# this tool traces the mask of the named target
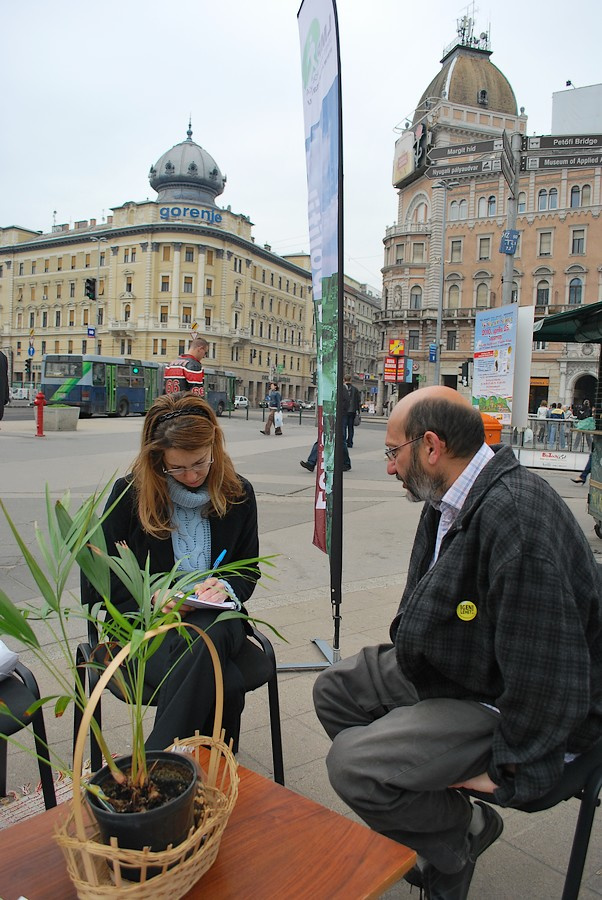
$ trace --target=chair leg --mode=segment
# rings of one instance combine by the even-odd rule
[[[0,738],[0,796],[6,796],[7,774],[7,743],[6,739]]]
[[[285,782],[284,777],[284,769],[281,728],[277,675],[276,672],[267,684],[268,690],[271,736],[274,774],[274,781],[284,786]]]
[[[34,734],[34,739],[40,775],[42,789],[46,810],[50,809],[56,806],[57,804],[45,727],[42,710],[38,709],[33,715],[31,721]]]
[[[94,666],[89,663],[89,651],[82,646],[78,647],[76,659],[77,669],[76,677],[78,681],[76,685],[76,690],[82,690],[82,696],[86,697],[86,677],[88,684],[87,697],[91,695],[99,679],[99,675]],[[91,771],[96,773],[102,764],[102,755],[98,744],[90,728],[90,749]],[[75,705],[74,709],[73,754],[82,719],[82,710]],[[101,728],[102,720],[101,704],[100,699],[94,711],[94,718],[99,728]]]
[[[274,775],[274,781],[282,785],[285,785],[280,714],[276,659],[273,647],[268,638],[256,629],[252,627],[253,638],[259,643],[271,662],[274,673],[267,684],[269,704],[271,737]]]
[[[600,804],[599,795],[602,788],[602,767],[592,772],[582,793],[581,806],[575,831],[569,863],[562,896],[562,900],[577,900],[581,884],[585,861],[587,854],[592,827],[596,809]]]

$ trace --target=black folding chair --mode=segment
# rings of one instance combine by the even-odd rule
[[[546,810],[574,797],[582,801],[573,839],[570,857],[561,900],[577,900],[581,884],[596,809],[600,804],[599,796],[602,789],[602,739],[588,751],[566,765],[562,777],[552,790],[538,799],[517,807],[524,812],[532,813]],[[470,791],[470,795],[479,798],[488,803],[492,803],[492,795]]]
[[[238,656],[231,660],[239,669],[244,679],[245,693],[255,690],[263,685],[267,685],[269,706],[274,780],[284,786],[284,770],[276,661],[273,646],[266,636],[253,627]],[[94,622],[88,621],[88,641],[78,645],[76,653],[76,664],[81,687],[85,690],[86,673],[89,697],[100,677],[99,669],[93,665],[86,665],[92,661],[102,663],[95,656],[94,652],[98,645],[98,632]],[[99,770],[102,761],[100,749],[91,731],[90,736],[90,754],[92,771]],[[121,700],[125,699],[117,681],[113,678],[107,686],[112,694]],[[82,714],[80,709],[75,706],[73,743],[74,745],[81,721]],[[154,690],[150,685],[144,690],[144,703],[152,702]],[[89,589],[86,581],[82,577],[82,601],[85,605]],[[100,701],[96,707],[95,718],[101,728],[102,714]],[[122,669],[125,678],[127,673]]]
[[[49,809],[57,805],[42,708],[38,708],[33,714],[29,715],[27,711],[40,696],[38,685],[32,672],[18,661],[14,674],[0,681],[0,698],[10,711],[11,715],[0,713],[0,796],[6,795],[7,781],[7,737],[11,736],[30,725],[32,726],[45,808]]]

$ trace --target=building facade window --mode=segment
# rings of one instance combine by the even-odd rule
[[[425,247],[424,243],[420,242],[412,243],[412,262],[417,263],[423,263],[425,258]]]
[[[538,236],[538,256],[544,256],[546,257],[551,256],[552,250],[552,231],[541,231]]]
[[[478,237],[478,260],[489,260],[491,251],[491,238],[487,237]]]
[[[520,192],[518,196],[517,205],[517,212],[520,214],[525,213],[526,209],[526,192]]]
[[[213,266],[214,264],[214,251],[211,249],[207,249],[206,252],[205,257],[205,261],[207,266]]]
[[[167,324],[168,320],[168,306],[162,305],[160,308],[160,316],[159,321],[163,324]]]
[[[161,292],[169,292],[170,288],[170,280],[168,275],[161,275],[161,284],[160,288]]]
[[[205,321],[205,327],[211,327],[211,310],[209,309],[205,309],[204,317]]]
[[[194,262],[194,249],[191,247],[187,246],[185,250],[185,261],[188,262]]]
[[[190,276],[184,276],[183,293],[193,293],[193,278]]]
[[[212,296],[213,294],[213,280],[209,278],[207,280],[206,278],[205,289],[205,295],[208,296]]]
[[[449,351],[455,351],[457,348],[457,331],[447,331],[446,349]]]
[[[585,229],[581,228],[573,228],[571,235],[571,255],[583,255],[585,252]]]
[[[422,308],[422,288],[419,286],[412,286],[410,293],[410,309],[418,310]]]
[[[414,330],[410,329],[408,333],[408,349],[413,350],[419,350],[420,338],[420,334],[419,330]]]
[[[162,249],[162,260],[165,261],[170,261],[171,257],[171,247],[168,245],[164,245]]]
[[[536,305],[543,306],[547,306],[549,303],[549,295],[550,287],[549,283],[546,279],[542,279],[537,283],[536,292]]]
[[[453,239],[450,243],[450,261],[453,263],[460,263],[462,260],[462,241],[458,239]]]
[[[477,285],[476,294],[476,306],[479,308],[487,308],[489,305],[489,289],[487,283],[482,282]]]
[[[457,284],[453,284],[449,286],[447,297],[447,305],[449,309],[458,309],[460,305],[460,289]]]
[[[568,300],[570,305],[580,305],[582,302],[582,296],[583,286],[581,278],[572,278],[569,283],[569,293]]]
[[[182,324],[192,324],[192,307],[188,306],[184,306],[182,310]]]

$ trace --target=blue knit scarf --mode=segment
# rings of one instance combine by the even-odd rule
[[[201,510],[209,501],[209,492],[203,485],[194,491],[190,491],[170,476],[168,476],[168,489],[173,505],[172,523],[175,528],[171,535],[175,561],[179,561],[179,569],[183,571],[208,571],[211,566],[211,536],[209,519],[201,514]]]

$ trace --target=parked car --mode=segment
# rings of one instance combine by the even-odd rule
[[[297,400],[289,399],[283,399],[281,403],[281,410],[289,412],[294,411],[298,411],[302,408],[300,404]]]
[[[245,409],[249,407],[249,402],[247,396],[235,396],[234,401],[234,409],[242,408],[246,408]]]
[[[315,409],[315,401],[301,401],[300,404],[302,409],[312,410]]]

